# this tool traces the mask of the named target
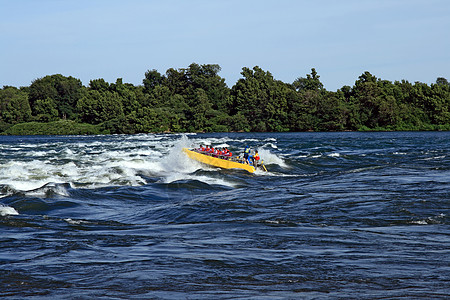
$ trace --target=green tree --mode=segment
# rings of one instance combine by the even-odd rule
[[[186,90],[188,86],[189,82],[187,78],[186,71],[186,69],[181,69],[177,70],[172,68],[169,68],[166,72],[164,83],[165,86],[168,87],[172,94],[173,95],[177,94],[180,95],[186,95]]]
[[[230,131],[241,131],[248,132],[251,130],[249,122],[247,118],[240,112],[239,112],[234,115],[228,117],[226,121],[227,127],[228,127]]]
[[[95,90],[101,92],[106,92],[110,90],[110,86],[108,82],[107,82],[102,78],[99,79],[91,80],[89,84],[89,88],[92,90]]]
[[[429,111],[430,117],[434,125],[450,125],[450,85],[441,84],[437,83],[431,85],[431,94],[429,97]]]
[[[225,123],[226,117],[227,100],[229,97],[229,90],[225,83],[225,80],[218,75],[220,71],[220,66],[216,65],[199,65],[193,62],[188,68],[176,69],[171,68],[167,70],[164,77],[155,70],[147,71],[143,80],[145,97],[142,103],[143,106],[151,108],[160,108],[164,111],[172,111],[174,114],[171,123],[174,127],[169,130],[181,131],[179,130],[194,131],[211,131],[215,121]],[[222,130],[225,124],[222,124]]]
[[[117,94],[123,110],[123,113],[126,115],[136,110],[141,107],[138,97],[137,93],[138,89],[130,84],[124,84],[122,78],[118,78],[115,84],[110,84],[110,91]]]
[[[45,98],[47,99],[38,99],[35,103],[35,108],[36,120],[40,122],[48,122],[57,121],[58,119],[58,112],[56,104],[54,100],[50,98]]]
[[[232,87],[230,96],[229,111],[232,116],[241,113],[248,122],[249,130],[254,131],[273,131],[278,130],[282,131],[287,130],[287,126],[286,122],[288,118],[287,109],[287,96],[289,89],[283,84],[275,80],[270,72],[266,72],[257,66],[252,69],[244,67],[241,73],[244,78],[239,79],[237,83]]]
[[[327,95],[331,95],[331,93],[327,93],[319,79],[320,77],[314,68],[311,68],[311,74],[306,74],[306,78],[302,77],[297,78],[292,84],[292,86],[297,92],[297,97],[290,97],[293,99],[290,103],[289,113],[290,125],[291,130],[302,131],[314,131],[334,128],[338,127],[332,119],[336,112],[331,112],[331,110],[338,109],[331,102],[336,102],[338,98],[334,97],[327,97]]]
[[[449,86],[450,84],[447,80],[446,78],[442,77],[438,77],[436,81],[437,86],[438,85]]]
[[[397,102],[399,114],[399,119],[395,127],[396,129],[401,130],[417,130],[423,127],[424,122],[429,122],[428,118],[426,114],[422,108],[418,104],[418,98],[416,97],[416,93],[415,86],[406,80],[396,81],[394,83],[393,95]]]
[[[15,124],[29,121],[31,117],[31,111],[28,99],[28,94],[22,89],[18,89],[14,87],[6,86],[0,89],[0,122]]]
[[[168,106],[170,102],[170,98],[172,97],[172,94],[170,90],[167,86],[159,85],[154,88],[150,93],[145,94],[142,102],[142,106],[151,107],[161,107]]]
[[[76,119],[76,105],[82,94],[82,84],[80,80],[70,76],[66,77],[60,74],[56,74],[54,75],[46,76],[42,78],[34,80],[30,86],[29,91],[29,100],[33,115],[36,115],[35,106],[36,101],[40,100],[44,100],[48,98],[52,99],[55,103],[57,107],[59,117],[63,119]]]
[[[191,107],[193,118],[192,122],[195,131],[211,131],[209,119],[209,114],[212,109],[212,106],[205,91],[199,87],[196,91],[196,95],[193,102],[194,106]]]
[[[113,119],[120,118],[124,117],[122,102],[120,97],[117,92],[107,92],[101,93],[97,90],[93,90],[87,92],[85,96],[84,96],[78,101],[77,108],[81,121],[92,124],[99,124]]]
[[[323,131],[341,131],[346,129],[348,125],[348,120],[350,111],[346,104],[344,94],[337,92],[326,92],[321,99],[317,106],[317,118],[319,119],[319,123],[316,127],[316,130]]]
[[[321,83],[319,79],[320,77],[317,73],[314,67],[311,70],[311,74],[307,74],[307,78],[301,77],[297,78],[293,83],[294,88],[298,91],[310,90],[315,91],[319,91],[324,89],[323,84]]]
[[[126,116],[126,122],[130,132],[137,133],[160,132],[164,132],[169,130],[170,124],[168,112],[160,108],[152,109],[154,108],[142,107]]]
[[[153,69],[152,70],[148,70],[145,74],[145,78],[143,79],[144,91],[146,93],[151,93],[156,87],[161,85],[164,81],[165,77],[158,72],[157,70]]]
[[[379,98],[381,94],[381,90],[377,83],[377,78],[368,72],[366,70],[359,78],[355,83],[353,90],[354,101],[353,104],[355,105],[352,107],[358,111],[355,111],[353,116],[357,118],[356,123],[358,128],[364,126],[368,128],[374,128],[378,127]]]
[[[186,70],[186,80],[189,82],[188,89],[188,99],[191,95],[194,99],[198,96],[196,89],[202,89],[205,93],[208,100],[211,104],[213,109],[225,111],[229,94],[229,89],[225,83],[225,79],[221,78],[218,74],[221,69],[219,65],[215,64],[200,65],[193,63]]]

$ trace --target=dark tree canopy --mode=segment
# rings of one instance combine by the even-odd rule
[[[38,100],[42,101],[48,98],[53,100],[57,108],[59,117],[65,119],[76,119],[76,113],[75,109],[77,102],[81,97],[82,89],[82,84],[80,80],[70,76],[66,77],[60,74],[55,74],[57,75],[46,76],[32,82],[29,89],[29,101],[32,109],[34,109],[35,105]]]
[[[230,89],[219,74],[222,68],[216,64],[201,65],[193,63],[186,68],[169,68],[163,75],[154,69],[146,71],[141,86],[124,83],[120,77],[112,84],[101,78],[91,80],[86,88],[79,79],[56,74],[34,80],[29,87],[19,88],[6,86],[0,89],[0,132],[13,133],[13,125],[28,122],[52,122],[66,119],[74,121],[69,124],[87,123],[91,126],[88,132],[109,133],[252,131],[330,131],[353,130],[450,130],[450,85],[446,78],[439,77],[430,85],[419,82],[411,83],[404,80],[392,82],[378,78],[367,71],[360,75],[353,86],[344,86],[335,92],[326,90],[315,68],[304,77],[299,77],[291,84],[276,80],[271,73],[256,66],[252,68],[242,67],[241,77]],[[75,132],[86,132],[85,128]]]

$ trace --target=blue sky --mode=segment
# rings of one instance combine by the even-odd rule
[[[275,79],[290,83],[299,77],[306,77],[312,67],[316,69],[326,89],[334,91],[345,85],[352,85],[365,70],[380,78],[393,81],[403,79],[413,82],[435,83],[437,77],[444,77],[450,80],[450,0],[324,0],[320,1],[300,0],[255,1],[251,0],[167,0],[163,1],[141,0],[0,0],[0,85],[27,86],[35,79],[54,74],[61,74],[81,79],[84,85],[88,85],[90,80],[100,78],[112,83],[118,78],[136,85],[141,84],[146,70],[155,69],[164,74],[168,68],[185,68],[194,62],[201,64],[219,64],[223,70],[219,73],[231,88],[241,76],[242,67],[258,66],[272,73]]]

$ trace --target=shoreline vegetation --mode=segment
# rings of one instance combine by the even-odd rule
[[[306,77],[299,77],[291,84],[274,79],[271,73],[256,66],[251,69],[244,66],[241,73],[242,77],[230,88],[225,84],[225,80],[218,75],[221,69],[219,65],[213,64],[200,65],[193,63],[186,68],[177,69],[169,68],[164,75],[155,70],[146,71],[142,85],[125,84],[120,77],[113,83],[108,83],[103,78],[91,80],[88,86],[83,86],[81,80],[59,74],[49,75],[35,80],[27,87],[4,86],[0,91],[0,135],[80,135],[113,134],[204,132],[290,132],[313,131],[411,131],[450,130],[450,85],[446,78],[440,77],[431,85],[419,82],[411,83],[405,80],[392,82],[378,78],[365,71],[352,86],[344,86],[335,92],[325,90],[314,67]]]

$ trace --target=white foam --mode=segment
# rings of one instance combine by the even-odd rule
[[[443,156],[429,157],[430,158],[417,159],[420,160],[427,161],[432,160],[436,160],[445,159],[446,157],[444,154]]]
[[[65,196],[69,196],[69,194],[66,188],[62,185],[55,183],[47,183],[47,184],[42,185],[35,189],[31,190],[26,190],[26,195],[31,196],[43,197],[47,195],[50,191],[51,192],[58,195]]]
[[[417,221],[413,221],[409,222],[412,224],[421,225],[428,225],[428,222],[424,220],[421,220]]]
[[[283,159],[278,156],[277,155],[270,152],[271,151],[263,148],[259,148],[261,149],[258,149],[258,152],[265,165],[272,164],[276,164],[284,168],[288,168],[288,166]]]
[[[271,143],[269,143],[264,146],[269,146],[274,149],[278,149],[278,148],[275,144]]]
[[[229,182],[225,179],[204,175],[193,175],[197,170],[214,171],[216,168],[206,166],[188,158],[182,149],[196,147],[201,144],[209,144],[220,147],[226,147],[230,148],[230,144],[244,144],[248,141],[259,141],[255,139],[242,140],[225,137],[205,139],[194,134],[189,135],[164,135],[144,134],[129,136],[113,136],[102,141],[95,140],[89,141],[84,140],[79,143],[52,142],[39,144],[2,145],[6,154],[0,158],[0,184],[7,186],[16,191],[24,191],[34,195],[46,195],[49,191],[64,196],[69,194],[62,183],[68,183],[72,188],[81,187],[99,187],[115,185],[142,185],[147,183],[145,177],[159,177],[162,182],[173,182],[179,180],[197,180],[210,184],[233,186],[234,182]],[[283,159],[261,147],[260,155],[266,164],[276,164],[286,167]],[[275,140],[270,138],[265,141],[270,149],[276,149],[276,145],[272,144]]]
[[[64,219],[64,221],[72,225],[88,224],[89,224],[89,222],[81,220],[74,220],[70,218],[66,218],[68,219]]]
[[[0,216],[14,215],[19,215],[19,213],[14,208],[6,206],[4,206],[0,204]]]
[[[229,148],[230,146],[230,145],[226,143],[222,143],[217,145],[216,144],[215,148]]]
[[[411,221],[410,223],[413,224],[420,225],[439,224],[443,224],[443,219],[444,219],[446,215],[443,213],[441,213],[435,216],[426,218],[427,219]]]
[[[201,165],[192,160],[188,159],[186,154],[181,150],[184,148],[192,148],[193,142],[187,139],[186,135],[182,135],[181,139],[175,142],[173,146],[166,155],[161,158],[160,163],[161,170],[166,173],[170,173],[174,172],[181,173],[190,173],[195,171],[199,169]]]
[[[71,149],[67,148],[66,148],[61,152],[63,153],[69,156],[75,155],[74,154],[74,153]]]

